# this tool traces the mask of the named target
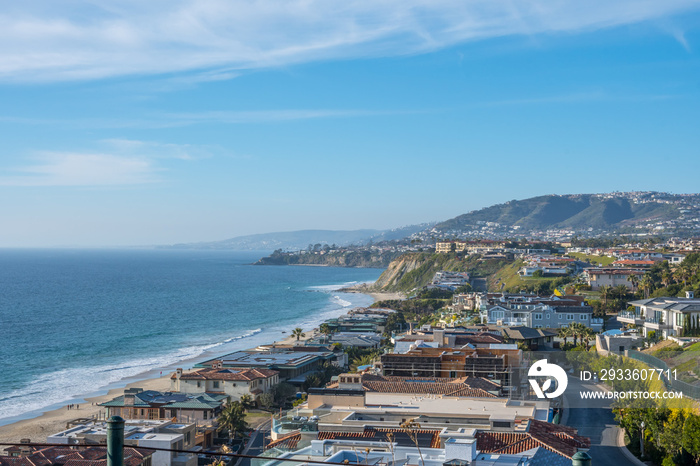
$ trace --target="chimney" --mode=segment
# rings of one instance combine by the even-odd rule
[[[223,361],[221,360],[216,360],[212,362],[212,369],[222,369],[223,367]]]
[[[689,299],[694,299],[694,291],[686,291],[686,298]]]

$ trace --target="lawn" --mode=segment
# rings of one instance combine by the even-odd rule
[[[605,256],[589,255],[581,253],[568,253],[567,255],[573,258],[583,261],[589,261],[592,263],[597,264],[601,266],[608,266],[617,259],[615,258]]]

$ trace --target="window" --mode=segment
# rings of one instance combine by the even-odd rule
[[[208,415],[207,411],[203,411],[203,419],[206,420]]]
[[[548,312],[546,315],[546,319],[549,320],[550,319],[550,315]]]
[[[563,314],[559,314],[558,317],[560,320],[563,319]]]
[[[568,319],[566,320],[574,320],[574,315],[572,314],[567,314],[566,318]]]
[[[213,384],[213,388],[219,388],[219,381],[214,381]]]
[[[542,320],[542,314],[540,313],[535,313],[534,315],[533,313],[534,319],[535,320]]]
[[[588,320],[588,315],[586,314],[581,314],[581,320]]]
[[[197,381],[197,388],[200,388],[201,386],[201,382],[199,381]]]

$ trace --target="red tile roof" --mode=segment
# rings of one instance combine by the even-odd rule
[[[193,372],[184,373],[180,376],[181,380],[213,380],[236,381],[249,381],[259,379],[264,379],[272,377],[280,373],[274,370],[268,369],[232,368],[219,369],[207,368],[191,371]],[[176,379],[178,374],[174,373],[170,379]]]
[[[578,435],[575,429],[568,427],[530,419],[527,432],[501,432],[483,431],[477,433],[477,448],[480,452],[489,453],[517,454],[536,447],[541,447],[570,458],[581,448],[590,448],[590,439]]]

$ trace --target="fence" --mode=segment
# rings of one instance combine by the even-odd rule
[[[655,368],[663,370],[662,376],[667,387],[669,387],[676,391],[680,391],[685,396],[700,400],[700,386],[692,385],[682,381],[674,379],[669,379],[666,372],[671,368],[662,360],[648,354],[637,351],[629,350],[625,352],[628,357],[637,360]]]

